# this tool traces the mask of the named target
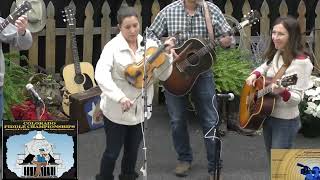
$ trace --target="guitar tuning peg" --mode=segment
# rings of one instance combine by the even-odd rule
[[[66,19],[63,19],[64,22],[66,22]]]

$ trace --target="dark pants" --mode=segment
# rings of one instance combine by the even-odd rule
[[[142,138],[141,126],[140,124],[132,126],[123,125],[117,124],[105,118],[106,147],[106,148],[101,160],[100,170],[100,174],[97,176],[97,180],[113,180],[113,173],[115,166],[115,164],[121,150],[122,146],[124,147],[122,160],[121,165],[121,175],[135,175],[135,169],[138,153],[139,148]]]

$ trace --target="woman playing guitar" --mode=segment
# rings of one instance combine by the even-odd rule
[[[273,109],[271,109],[271,114],[264,119],[263,125],[263,133],[268,156],[269,158],[271,149],[287,149],[291,148],[295,137],[301,125],[299,115],[298,105],[303,98],[304,91],[310,86],[309,82],[313,66],[309,58],[304,50],[304,46],[302,42],[301,30],[297,20],[291,17],[280,17],[275,22],[273,27],[271,36],[272,40],[264,56],[268,60],[259,67],[246,79],[246,83],[248,86],[252,86],[256,85],[255,81],[263,75],[267,78],[272,78],[280,74],[284,74],[276,79],[282,79],[295,73],[297,77],[296,85],[292,85],[285,88],[277,85],[275,79],[271,85],[272,89],[271,94],[275,95],[275,101]]]

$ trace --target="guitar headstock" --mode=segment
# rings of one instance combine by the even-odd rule
[[[248,25],[257,24],[255,23],[259,22],[261,16],[260,13],[256,10],[252,10],[248,13],[246,14],[248,15],[244,15],[242,23],[241,21],[240,24],[241,28],[242,28]]]
[[[28,1],[24,1],[12,14],[11,12],[11,16],[15,18],[12,19],[16,19],[27,12],[28,11],[32,9],[32,6],[30,2]]]
[[[292,74],[294,75],[287,76],[281,79],[280,85],[284,87],[287,87],[291,85],[295,85],[296,84],[298,79],[297,74]]]
[[[68,6],[63,9],[65,10],[61,12],[65,14],[63,15],[64,19],[64,22],[67,22],[69,27],[72,29],[74,29],[76,25],[75,14],[75,10],[69,6]]]

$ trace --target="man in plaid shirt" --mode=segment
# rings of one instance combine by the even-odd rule
[[[159,13],[150,27],[147,32],[148,37],[159,41],[162,36],[166,35],[171,36],[178,32],[182,32],[177,39],[177,43],[180,44],[192,37],[203,38],[208,39],[208,33],[205,20],[203,4],[204,0],[177,0],[167,6],[162,10]],[[193,160],[192,151],[189,140],[189,134],[187,128],[187,112],[186,108],[188,104],[188,96],[175,96],[166,91],[165,92],[165,96],[168,110],[171,122],[172,135],[175,149],[178,155],[178,163],[174,171],[175,174],[180,177],[187,176],[190,169],[192,160]],[[217,125],[218,115],[216,112],[216,108],[215,87],[213,74],[211,70],[207,70],[209,71],[202,73],[196,81],[191,91],[192,99],[196,105],[197,114],[202,126],[204,134]],[[219,38],[220,45],[223,47],[229,47],[232,43],[232,37],[227,35],[231,29],[219,8],[214,4],[207,1],[210,16],[214,31],[215,37]],[[215,144],[212,139],[204,138],[207,153],[209,177],[213,180],[213,174],[216,170],[215,163]],[[176,56],[173,48],[172,50],[173,55]]]

